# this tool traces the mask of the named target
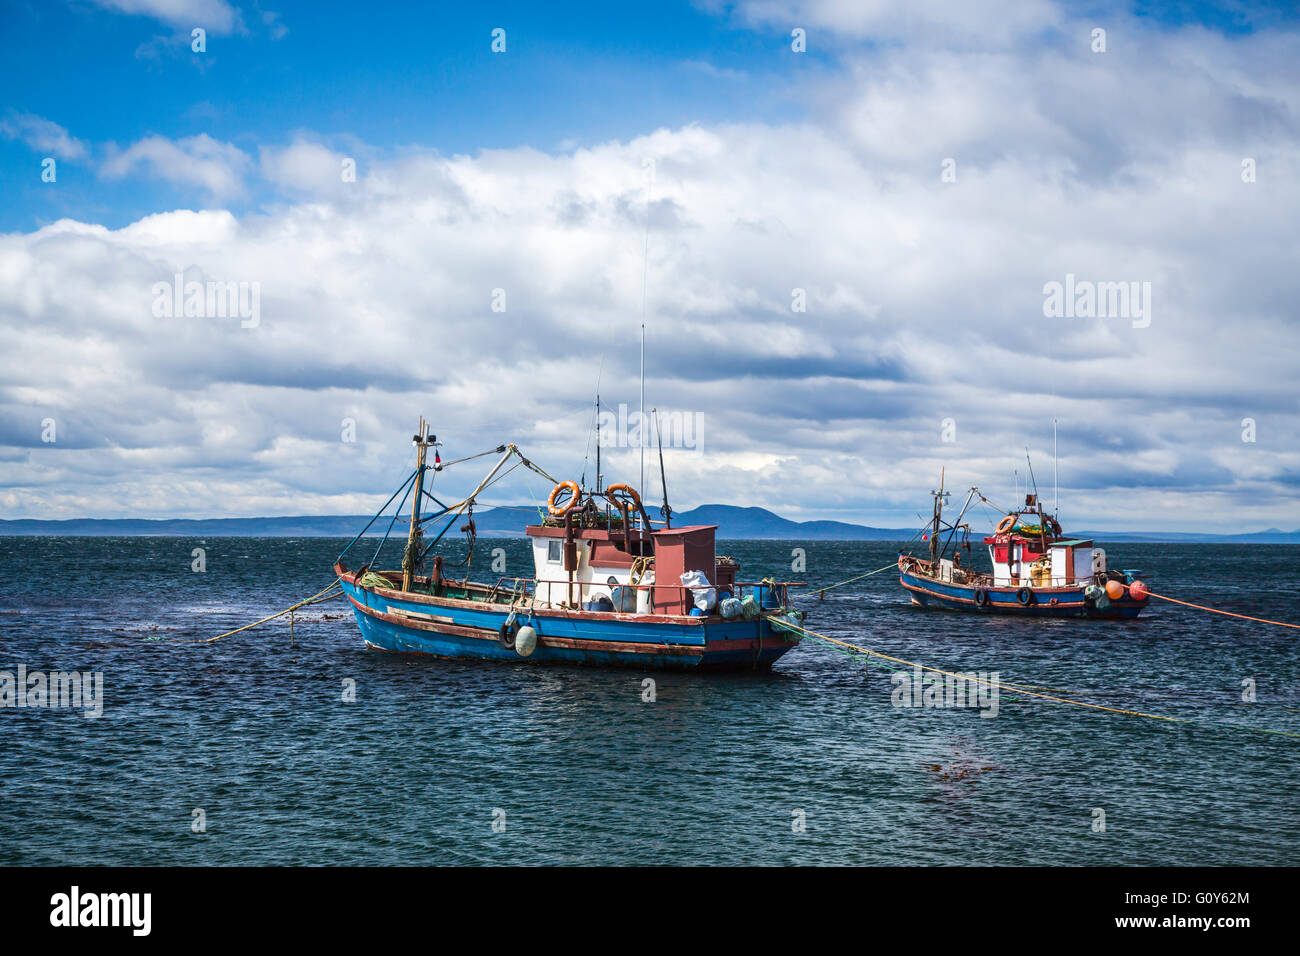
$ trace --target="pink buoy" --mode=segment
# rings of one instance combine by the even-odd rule
[[[1142,601],[1146,599],[1149,593],[1147,587],[1142,581],[1138,580],[1128,587],[1131,595],[1135,600]]]

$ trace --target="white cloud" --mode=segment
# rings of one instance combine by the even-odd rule
[[[250,165],[249,157],[234,144],[220,142],[204,133],[175,141],[161,136],[152,136],[141,139],[123,150],[111,150],[101,167],[101,173],[112,180],[143,172],[147,175],[176,184],[201,187],[214,201],[240,196],[244,191],[243,178]]]
[[[225,0],[91,0],[99,6],[126,14],[146,16],[185,30],[200,26],[210,33],[219,35],[233,32],[242,26],[242,21],[238,10]]]
[[[524,148],[450,157],[416,149],[367,159],[355,184],[339,180],[340,153],[306,134],[260,153],[257,169],[284,200],[257,213],[169,211],[116,230],[68,221],[0,239],[0,333],[12,344],[0,382],[0,479],[15,497],[10,514],[236,514],[368,510],[400,479],[416,414],[431,416],[451,458],[513,439],[555,474],[580,471],[597,368],[604,357],[603,401],[634,405],[647,197],[650,203],[648,400],[661,408],[703,412],[705,456],[668,453],[673,499],[681,507],[712,500],[763,505],[800,517],[834,516],[894,525],[909,521],[943,466],[951,481],[1005,492],[1029,442],[1043,485],[1052,416],[1060,418],[1065,523],[1152,528],[1300,526],[1295,369],[1300,136],[1294,124],[1299,39],[1265,35],[1227,40],[1196,30],[1157,34],[1125,21],[1109,60],[1060,49],[971,51],[969,36],[949,47],[843,53],[847,68],[824,89],[809,89],[809,119],[786,125],[689,126],[555,156]],[[147,170],[220,196],[236,195],[252,161],[229,143],[151,137],[110,159],[109,176]],[[1070,273],[1085,279],[1151,281],[1156,304],[1149,329],[1116,319],[1044,319],[1042,285]],[[261,283],[262,323],[153,317],[149,289],[180,271],[190,278]],[[607,454],[606,475],[636,481],[636,452]],[[546,490],[510,480],[493,500],[517,501]],[[60,421],[60,446],[39,444],[40,419]],[[357,420],[358,444],[338,441],[343,417]],[[1241,418],[1258,420],[1258,442],[1241,443]],[[1241,181],[1242,156],[1258,160],[1258,182]],[[957,183],[940,181],[942,158],[957,158]],[[957,443],[940,442],[941,421],[956,419]],[[643,158],[655,158],[656,183],[646,195]],[[793,289],[806,290],[808,312],[791,312]],[[507,312],[491,311],[493,289],[506,290]]]
[[[344,160],[356,158],[331,150],[320,143],[300,135],[289,146],[282,148],[262,148],[260,155],[260,170],[262,177],[273,184],[294,193],[331,193],[342,195],[349,184],[343,178]],[[360,176],[361,170],[353,170]]]
[[[28,113],[12,111],[0,121],[0,134],[8,138],[20,140],[34,150],[65,160],[76,160],[87,156],[87,148],[83,143],[70,135],[66,129],[50,120]]]

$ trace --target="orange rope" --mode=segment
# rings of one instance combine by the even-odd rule
[[[1148,591],[1149,596],[1170,602],[1193,608],[1260,623],[1264,623],[1296,629],[1300,629],[1300,625],[1272,620],[1258,618],[1226,611],[1192,603]]]

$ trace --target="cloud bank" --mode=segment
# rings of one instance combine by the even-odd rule
[[[556,155],[526,148],[448,156],[427,145],[387,151],[304,131],[254,150],[212,139],[150,137],[101,160],[105,185],[144,175],[193,189],[200,208],[165,210],[117,230],[71,219],[0,238],[0,331],[8,344],[0,380],[0,504],[9,517],[245,515],[369,511],[405,476],[415,417],[431,417],[452,458],[511,440],[562,478],[582,469],[598,369],[603,402],[635,406],[644,277],[648,405],[700,413],[704,454],[668,451],[670,491],[679,507],[711,501],[767,506],[787,515],[910,524],[944,467],[950,488],[977,484],[1002,503],[1030,444],[1040,490],[1051,484],[1051,419],[1060,420],[1062,515],[1068,526],[1222,529],[1299,526],[1296,367],[1299,39],[1269,31],[1230,38],[1198,28],[1160,29],[1129,17],[1107,17],[1105,52],[1095,52],[1095,26],[1047,3],[992,5],[953,20],[946,6],[807,2],[792,9],[762,2],[728,8],[736,22],[783,33],[795,25],[834,51],[835,71],[790,83],[808,116],[784,125],[690,125]],[[150,290],[180,273],[186,281],[259,284],[262,310],[256,328],[229,317],[156,317]],[[1044,285],[1067,280],[1151,283],[1150,320],[1044,316]],[[606,450],[608,479],[637,481],[637,453]],[[546,495],[519,480],[497,490],[498,502]],[[255,187],[275,197],[252,208],[222,207]],[[44,421],[56,422],[57,442],[42,441]],[[356,442],[341,441],[345,419],[355,422]]]

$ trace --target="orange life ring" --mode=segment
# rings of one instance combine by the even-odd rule
[[[606,487],[606,495],[613,495],[621,492],[627,494],[639,505],[641,500],[637,491],[629,485],[622,483],[617,483]]]
[[[565,480],[557,484],[548,497],[547,506],[549,513],[554,517],[562,517],[569,508],[577,502],[581,494],[581,490],[578,484],[571,480]],[[556,499],[560,492],[565,490],[569,490],[571,497],[567,504],[557,506]]]
[[[1008,515],[997,525],[995,534],[1000,535],[1008,533],[1015,524],[1017,519],[1016,515]]]

